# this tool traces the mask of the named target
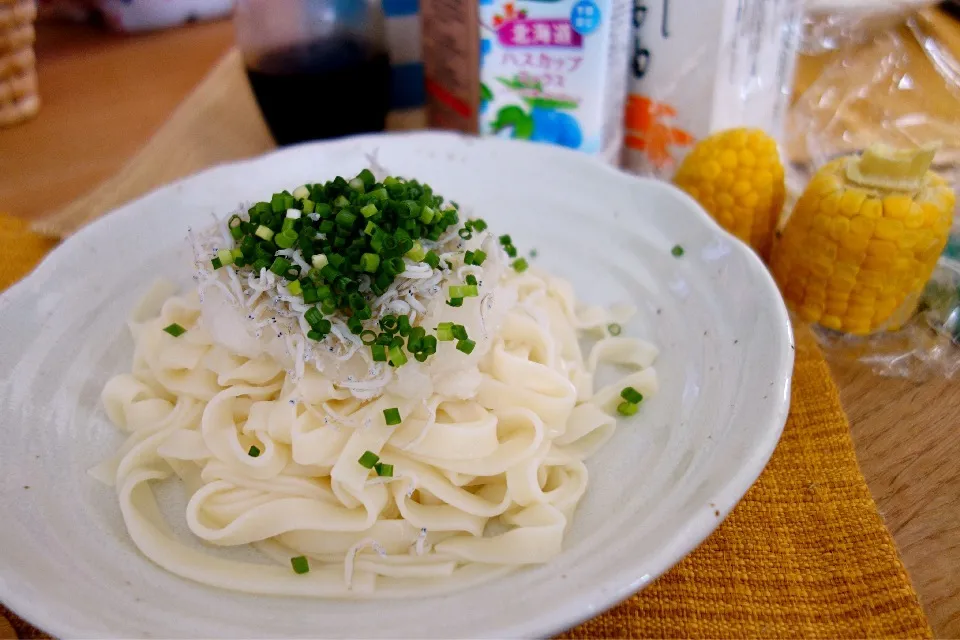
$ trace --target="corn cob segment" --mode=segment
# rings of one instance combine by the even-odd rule
[[[789,306],[805,321],[857,335],[897,329],[910,317],[947,241],[955,203],[955,194],[941,177],[928,170],[934,154],[930,149],[903,152],[876,145],[862,155],[837,159],[821,167],[801,196],[775,244],[770,267]]]
[[[762,130],[741,128],[722,131],[712,135],[699,142],[683,161],[674,178],[674,183],[698,201],[721,226],[751,246],[764,258],[768,256],[773,232],[782,210],[785,196],[784,173],[775,141]]]

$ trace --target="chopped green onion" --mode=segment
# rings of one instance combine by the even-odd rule
[[[405,315],[401,315],[398,320],[398,331],[400,335],[406,337],[411,332],[411,327],[409,317]]]
[[[235,262],[238,260],[242,259],[244,256],[243,251],[239,248],[235,248],[231,250],[231,254]]]
[[[275,236],[274,241],[279,248],[283,249],[288,249],[293,247],[297,242],[298,236],[294,230],[290,229],[281,231],[281,233]]]
[[[288,291],[293,295],[299,296],[303,294],[302,286],[299,280],[292,280],[287,286]]]
[[[468,285],[477,286],[478,282],[475,276],[471,274],[468,274],[465,280]]]
[[[362,270],[368,273],[375,273],[380,263],[380,256],[373,253],[365,253],[361,255],[360,266]]]
[[[383,477],[393,477],[394,470],[394,466],[390,464],[379,463],[373,467],[378,476]]]
[[[377,214],[379,212],[375,204],[369,203],[361,208],[360,211],[364,217],[369,218]]]
[[[529,266],[525,258],[519,258],[511,264],[515,271],[520,272],[526,271]]]
[[[423,260],[426,263],[432,268],[435,269],[438,267],[440,260],[439,256],[432,250],[429,250],[425,256]]]
[[[684,251],[683,247],[679,245],[675,245],[671,250],[671,254],[675,257],[680,257],[684,255]]]
[[[308,561],[305,556],[300,556],[291,558],[291,564],[293,569],[296,574],[304,574],[308,573],[310,569]]]
[[[314,329],[312,329],[307,332],[307,337],[312,340],[317,341],[321,341],[326,337],[325,334],[318,331]]]
[[[309,199],[305,199],[302,201],[303,207],[303,211],[308,214],[315,212],[316,203]]]
[[[472,232],[468,229],[464,227],[458,230],[458,235],[461,239],[468,240],[472,238]]]
[[[428,206],[424,206],[421,211],[420,217],[420,221],[425,224],[429,224],[435,219],[436,213],[433,209]]]
[[[383,345],[377,344],[373,344],[371,348],[373,359],[376,362],[385,362],[388,360],[387,347]]]
[[[452,336],[458,340],[464,340],[468,338],[468,335],[466,329],[463,325],[455,324],[452,327]]]
[[[482,219],[475,219],[470,222],[473,229],[479,232],[485,231],[488,227],[487,223]]]
[[[374,466],[380,459],[378,455],[368,450],[361,455],[358,461],[359,464],[365,468],[372,469]]]
[[[384,418],[387,425],[390,426],[396,425],[401,423],[401,417],[398,408],[388,408],[383,411]]]
[[[421,262],[424,260],[426,253],[422,246],[419,242],[415,242],[413,246],[405,255],[409,258],[415,262]]]
[[[365,187],[363,180],[359,178],[354,178],[349,181],[349,186],[353,189],[357,191],[363,192]]]
[[[449,287],[449,294],[451,299],[471,297],[478,297],[478,287],[474,284],[469,284],[467,285],[454,285]]]
[[[611,336],[619,336],[622,331],[622,326],[616,323],[612,323],[607,326],[607,329]]]
[[[518,253],[516,249],[513,245],[504,245],[504,250],[510,258],[516,258]]]
[[[211,260],[211,264],[214,270],[218,270],[218,269],[222,268],[223,265],[219,257],[215,257]]]
[[[376,341],[376,333],[371,330],[365,330],[360,333],[360,338],[363,344],[368,346],[373,345]]]
[[[333,313],[337,310],[337,302],[332,298],[326,298],[328,299],[322,300],[320,309],[324,315],[329,315]]]
[[[391,314],[384,316],[380,319],[379,323],[382,330],[389,333],[395,333],[398,327],[399,322],[397,316]]]
[[[472,263],[473,265],[480,266],[482,265],[487,256],[486,251],[478,250],[474,252]]]
[[[428,358],[430,354],[424,351],[421,351],[414,354],[415,359],[419,362],[424,362]]]
[[[357,176],[361,181],[365,187],[370,187],[376,182],[375,177],[373,173],[368,169],[364,168]]]
[[[177,323],[173,323],[163,328],[163,331],[176,338],[186,333],[186,329]]]
[[[357,217],[357,216],[345,210],[342,210],[336,214],[335,220],[337,225],[342,228],[350,228],[354,223]]]
[[[450,341],[454,340],[453,332],[451,328],[438,328],[437,333],[437,339],[440,341]]]
[[[500,244],[505,246],[508,245],[512,245],[512,239],[510,235],[503,235],[499,236],[499,240]]]
[[[620,415],[627,416],[631,416],[637,413],[638,409],[638,405],[634,403],[628,402],[622,402],[617,406],[617,411]]]
[[[323,319],[320,309],[319,311],[316,307],[310,307],[304,314],[304,318],[311,327],[316,327]]]
[[[228,249],[221,249],[217,252],[217,256],[223,266],[230,265],[234,263],[234,255],[232,251]]]
[[[309,197],[309,190],[306,185],[302,185],[294,189],[292,193],[293,197],[302,200]]]
[[[639,405],[643,400],[643,395],[637,390],[633,387],[626,387],[621,391],[620,396],[628,402]]]
[[[269,270],[273,273],[279,276],[284,276],[289,268],[292,266],[292,262],[282,257],[276,257]]]
[[[422,340],[422,351],[429,355],[436,353],[438,342],[437,337],[429,335],[425,335]]]
[[[261,452],[261,451],[257,446],[253,445],[249,447],[248,454],[248,455],[255,458],[259,456]]]
[[[474,349],[476,345],[474,341],[467,339],[462,339],[458,341],[456,346],[457,350],[469,355]]]
[[[263,225],[259,225],[255,232],[256,236],[268,241],[272,240],[274,235],[274,231],[268,227]]]
[[[395,346],[392,346],[389,351],[389,359],[391,364],[395,367],[399,367],[406,363],[407,359],[399,347]]]
[[[447,301],[447,304],[452,307],[461,307],[463,303],[463,298],[452,298],[451,300]]]

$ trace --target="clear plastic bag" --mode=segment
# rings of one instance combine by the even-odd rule
[[[788,191],[794,200],[820,167],[836,157],[862,152],[870,144],[881,142],[897,148],[918,148],[932,143],[940,146],[931,168],[957,188],[960,183],[960,24],[941,11],[926,10],[910,16],[900,27],[875,34],[860,45],[852,37],[843,48],[802,60],[798,74],[798,90],[787,118]],[[949,242],[912,318],[900,330],[859,338],[827,330],[819,330],[822,343],[831,357],[856,359],[880,374],[922,379],[934,376],[952,377],[960,373],[960,212],[956,212]],[[793,202],[788,200],[786,211],[791,211]]]

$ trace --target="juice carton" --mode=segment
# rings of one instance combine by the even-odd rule
[[[630,48],[630,22],[631,0],[478,0],[421,0],[428,115],[430,126],[560,145],[597,156],[614,165],[619,163],[623,137],[623,115]]]
[[[800,36],[803,0],[633,0],[634,43],[626,111],[625,168],[635,172],[669,179],[684,156],[696,141],[716,130],[739,126],[759,127],[780,140],[791,87]]]

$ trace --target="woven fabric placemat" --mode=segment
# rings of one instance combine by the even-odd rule
[[[639,594],[610,611],[567,632],[566,638],[731,638],[752,637],[857,638],[870,637],[927,638],[933,636],[911,584],[858,467],[848,425],[826,363],[807,328],[797,327],[795,372],[790,416],[781,440],[766,470],[718,530],[685,560]],[[48,232],[68,234],[80,224],[164,182],[215,163],[260,153],[270,145],[234,53],[216,68],[142,152],[117,177],[38,226]],[[21,221],[0,217],[0,289],[23,276],[55,243],[27,228]],[[20,637],[44,637],[41,632],[0,607]],[[0,639],[5,633],[0,617]]]

